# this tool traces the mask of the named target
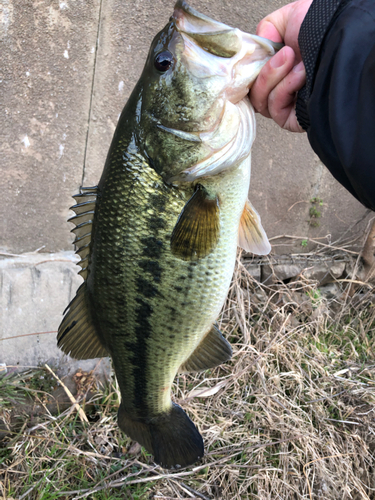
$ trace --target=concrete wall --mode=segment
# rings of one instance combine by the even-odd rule
[[[66,223],[72,198],[81,185],[95,185],[98,181],[118,117],[141,72],[152,38],[167,21],[173,10],[173,0],[48,0],[44,1],[4,0],[0,5],[0,163],[0,231],[1,285],[0,338],[57,329],[63,310],[79,281],[73,269],[71,226]],[[339,186],[313,154],[304,135],[295,135],[281,130],[271,122],[260,117],[258,121],[258,134],[253,153],[253,172],[250,198],[260,213],[268,236],[291,235],[335,241],[343,235],[350,241],[360,237],[367,222],[366,210]],[[192,6],[216,19],[253,33],[258,21],[269,12],[287,3],[283,0],[219,0],[215,2],[191,0]],[[0,341],[0,362],[27,364],[27,356],[33,363],[60,356],[54,345],[54,334]],[[312,247],[301,248],[301,240],[273,240],[275,253],[307,251]],[[313,197],[321,198],[319,225],[313,227],[309,213]]]

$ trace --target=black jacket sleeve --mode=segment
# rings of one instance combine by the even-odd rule
[[[314,0],[302,24],[299,36],[299,43],[303,60],[306,68],[306,85],[298,94],[296,109],[298,121],[307,132],[311,146],[336,179],[367,207],[375,211],[375,0]]]

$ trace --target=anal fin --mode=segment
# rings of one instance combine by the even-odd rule
[[[258,255],[267,255],[271,250],[271,246],[261,223],[260,216],[251,204],[249,200],[247,200],[241,217],[239,231],[239,238],[238,245],[246,251]]]
[[[76,295],[69,305],[66,313],[58,329],[57,342],[58,347],[65,353],[76,359],[87,359],[108,356],[106,349],[102,344],[97,333],[91,317],[86,292],[87,285],[85,281],[78,289]]]
[[[211,329],[187,360],[182,364],[179,370],[180,373],[187,372],[197,372],[216,367],[217,366],[229,360],[232,355],[232,348],[215,324]]]

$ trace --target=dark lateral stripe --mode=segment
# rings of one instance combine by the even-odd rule
[[[162,273],[162,269],[158,261],[148,260],[150,259],[146,259],[142,260],[138,263],[139,267],[144,271],[142,272],[150,273],[154,282],[156,283],[160,282],[161,275]]]
[[[136,344],[131,347],[135,355],[132,360],[133,368],[134,391],[133,398],[133,407],[143,413],[148,413],[147,402],[147,373],[146,369],[147,363],[147,343],[152,331],[149,319],[152,313],[152,310],[149,305],[145,302],[137,300],[140,304],[136,311],[137,317],[137,325],[135,329],[136,339]]]
[[[135,330],[136,342],[133,348],[134,355],[133,359],[134,393],[133,403],[135,408],[142,410],[147,412],[147,402],[148,380],[150,376],[148,369],[150,360],[147,358],[148,342],[153,332],[150,321],[153,311],[150,301],[160,294],[159,287],[162,281],[163,270],[160,264],[165,248],[165,243],[161,238],[160,232],[164,230],[166,225],[165,218],[165,208],[166,198],[156,193],[149,198],[148,205],[154,208],[154,215],[150,215],[147,221],[147,232],[150,236],[141,240],[141,258],[138,264],[139,268],[139,273],[136,279],[136,284],[137,296],[136,301],[138,305],[136,309],[136,325]]]
[[[147,238],[143,238],[141,241],[143,248],[142,254],[144,257],[148,257],[153,260],[157,260],[160,259],[162,251],[163,244],[164,243],[153,236]]]
[[[196,262],[190,262],[188,268],[188,278],[190,282],[191,280],[192,282],[195,271],[195,268],[197,264]]]
[[[134,405],[136,409],[147,410],[146,406],[147,386],[147,372],[146,368],[147,364],[147,344],[152,332],[150,321],[149,321],[152,314],[152,307],[144,300],[137,298],[136,300],[139,305],[136,310],[136,321],[137,325],[135,329],[136,339],[136,343],[133,347],[134,352],[133,365],[134,369],[133,373],[134,379]]]
[[[146,279],[142,277],[138,277],[136,282],[137,290],[138,293],[143,295],[147,298],[151,298],[156,296],[159,295],[158,289],[153,284],[149,279],[150,278]]]
[[[150,218],[150,226],[151,230],[156,231],[157,231],[160,229],[164,229],[166,226],[167,225],[165,220],[162,218],[160,217]]]

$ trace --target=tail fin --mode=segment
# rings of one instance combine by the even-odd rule
[[[155,462],[165,468],[175,468],[186,467],[193,464],[204,456],[204,446],[202,437],[193,423],[182,409],[178,405],[173,404],[170,410],[156,417],[144,421],[132,420],[127,414],[121,404],[118,413],[118,422],[119,426],[125,433],[138,442],[154,455]]]

